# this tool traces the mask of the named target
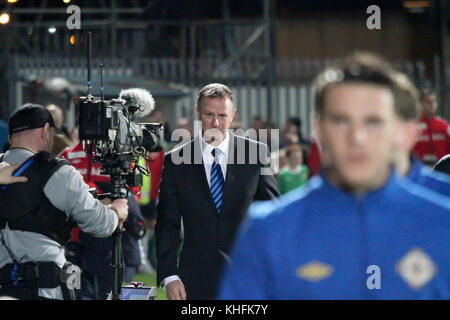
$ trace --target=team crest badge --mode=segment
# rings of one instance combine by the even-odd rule
[[[401,260],[397,263],[396,268],[397,272],[406,283],[412,288],[417,290],[421,288],[425,285],[432,279],[433,279],[437,271],[437,268],[435,264],[431,259],[422,249],[418,248],[414,248],[401,258]]]
[[[300,266],[296,270],[296,276],[304,280],[312,282],[317,282],[322,280],[330,276],[334,272],[334,268],[330,265],[319,261],[312,261]]]

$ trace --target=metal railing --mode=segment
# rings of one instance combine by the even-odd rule
[[[137,76],[187,84],[199,84],[216,80],[220,80],[235,83],[246,83],[260,85],[266,82],[266,77],[269,63],[273,64],[276,75],[274,79],[280,84],[299,83],[309,83],[330,61],[326,60],[322,61],[315,59],[285,59],[281,60],[257,58],[245,58],[231,64],[224,68],[226,63],[223,59],[213,58],[186,59],[166,58],[147,58],[135,59],[108,58],[102,59],[98,58],[92,63],[95,68],[100,63],[104,64],[106,74]],[[17,74],[35,73],[40,75],[45,74],[86,74],[86,61],[84,57],[47,57],[42,55],[37,57],[23,56],[14,56],[14,68]],[[427,86],[438,81],[430,78],[425,65],[422,61],[412,62],[394,63],[395,68],[405,73],[420,87]],[[93,72],[97,72],[94,67]]]
[[[247,128],[254,116],[258,115],[279,127],[290,117],[298,116],[304,121],[303,131],[304,137],[310,137],[314,96],[311,86],[311,82],[316,74],[324,67],[329,64],[332,60],[296,59],[270,60],[262,58],[246,58],[227,64],[227,60],[215,58],[189,59],[161,58],[123,59],[106,58],[108,59],[94,59],[93,79],[99,78],[98,69],[94,67],[101,62],[104,66],[104,79],[112,78],[143,79],[155,79],[165,82],[172,82],[181,84],[188,88],[190,93],[185,97],[177,100],[167,116],[173,128],[176,124],[177,118],[184,117],[191,119],[195,118],[194,108],[198,89],[209,82],[223,82],[230,86],[235,93],[240,122]],[[21,78],[58,76],[84,81],[86,73],[86,62],[84,58],[15,56],[13,67],[16,80]],[[430,79],[424,63],[420,61],[414,62],[394,63],[395,67],[404,72],[420,87],[429,86],[436,83],[436,78]],[[276,74],[269,83],[267,75],[269,62]],[[450,80],[450,69],[446,75]]]

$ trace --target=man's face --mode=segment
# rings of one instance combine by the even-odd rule
[[[437,99],[435,94],[431,94],[431,95],[424,97],[426,98],[422,101],[424,113],[427,115],[431,116],[435,114],[437,109]]]
[[[203,97],[200,102],[201,106],[196,106],[196,113],[198,118],[202,123],[202,131],[205,141],[212,144],[217,145],[226,137],[227,131],[229,129],[235,114],[236,110],[233,110],[233,105],[229,97],[219,98],[213,98]]]
[[[330,161],[329,166],[330,175],[335,178],[337,183],[352,188],[369,188],[380,185],[388,178],[392,152],[396,141],[396,118],[393,105],[393,98],[390,90],[379,86],[357,83],[350,84],[339,84],[328,89],[324,102],[324,111],[317,124],[321,142],[327,157]]]

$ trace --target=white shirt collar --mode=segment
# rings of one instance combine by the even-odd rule
[[[214,145],[208,143],[203,139],[201,131],[200,132],[202,150],[202,154],[203,156],[207,155],[212,157],[211,153],[213,149],[218,148],[220,151],[221,156],[223,155],[227,156],[229,147],[230,135],[230,134],[227,130],[227,133],[225,139],[217,146],[212,146]]]

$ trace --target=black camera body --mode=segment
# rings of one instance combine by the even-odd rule
[[[132,99],[126,100],[121,99],[103,100],[88,97],[79,97],[79,138],[87,144],[89,154],[95,153],[93,161],[102,165],[102,174],[110,175],[113,189],[121,197],[126,195],[121,187],[129,188],[135,186],[140,186],[142,182],[142,175],[130,167],[141,157],[147,158],[147,153],[162,150],[163,132],[163,127],[161,123],[137,123],[133,121],[140,107],[134,104]]]
[[[133,150],[137,152],[143,152],[137,148],[143,147],[147,152],[157,151],[161,149],[161,141],[163,130],[162,124],[158,123],[136,123],[132,121],[137,107],[128,105],[119,99],[115,99],[107,101],[96,100],[84,98],[80,98],[79,111],[80,109],[79,124],[79,136],[81,140],[115,141],[118,153]]]

